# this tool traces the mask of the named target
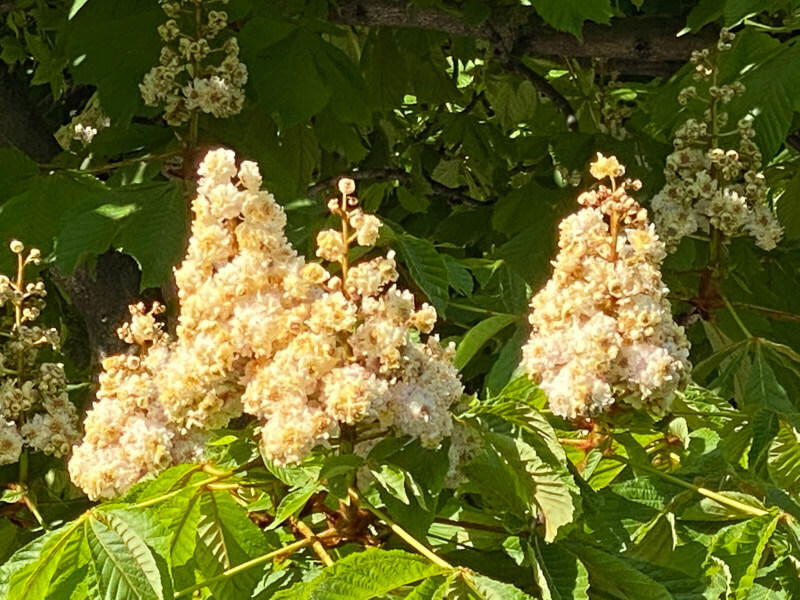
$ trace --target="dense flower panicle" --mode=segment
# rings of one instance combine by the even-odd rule
[[[773,250],[784,233],[767,201],[767,186],[762,171],[762,156],[754,140],[755,132],[751,115],[741,119],[734,128],[726,130],[728,115],[721,107],[745,89],[740,81],[729,85],[717,85],[718,69],[714,54],[707,50],[693,52],[692,61],[696,65],[695,78],[705,91],[699,91],[695,85],[684,88],[679,95],[679,102],[684,105],[694,101],[708,104],[703,120],[689,118],[677,128],[673,142],[674,150],[667,158],[665,170],[666,185],[652,198],[653,219],[660,236],[670,251],[674,250],[682,238],[699,230],[709,234],[712,228],[726,238],[749,235],[755,238],[756,244],[765,250]],[[718,52],[729,50],[733,34],[723,29],[718,46]],[[733,135],[739,140],[736,147],[722,147],[721,142]]]
[[[159,29],[159,34],[164,42],[158,65],[148,72],[139,87],[145,104],[164,107],[165,119],[170,125],[177,126],[187,122],[193,113],[204,112],[219,118],[224,118],[240,112],[244,103],[243,87],[248,78],[247,67],[238,59],[239,49],[237,38],[224,35],[228,22],[227,12],[209,9],[214,4],[226,4],[228,0],[160,0],[162,8],[169,18]]]
[[[443,349],[432,335],[424,343],[412,341],[410,329],[428,334],[436,321],[435,311],[426,304],[418,307],[412,294],[398,289],[394,252],[349,266],[346,256],[352,242],[375,243],[381,222],[358,209],[356,199],[347,194],[330,206],[342,220],[343,231],[328,230],[320,236],[320,255],[340,262],[340,275],[334,276],[321,264],[304,262],[285,238],[286,215],[270,194],[259,190],[262,180],[255,163],[245,161],[237,168],[233,151],[209,151],[199,169],[198,193],[193,202],[192,234],[184,261],[176,271],[180,312],[174,338],[167,335],[156,320],[160,307],[147,311],[142,304],[131,308],[132,320],[118,330],[121,338],[139,347],[139,355],[107,358],[97,402],[87,418],[85,442],[76,448],[70,467],[74,480],[93,497],[110,497],[125,491],[142,476],[200,452],[205,431],[223,426],[244,412],[258,418],[263,454],[277,463],[297,462],[345,426],[367,425],[418,437],[427,445],[437,445],[451,430],[449,406],[462,395],[462,387],[451,361],[452,349]],[[138,431],[136,441],[126,439],[129,430]]]
[[[689,347],[682,328],[674,323],[667,297],[668,290],[661,280],[660,265],[665,255],[664,246],[647,220],[647,213],[626,191],[630,188],[638,189],[641,183],[628,180],[616,183],[612,178],[612,188],[600,185],[594,190],[581,194],[579,202],[585,207],[560,223],[559,254],[553,262],[553,276],[531,302],[532,335],[523,349],[523,366],[531,378],[538,382],[546,393],[553,413],[568,418],[591,415],[602,411],[618,400],[660,413],[668,409],[673,393],[687,380]],[[599,179],[617,176],[624,172],[614,158],[608,159],[599,155],[590,172]]]
[[[16,462],[24,447],[58,457],[66,456],[80,436],[77,410],[68,398],[66,377],[62,363],[41,361],[40,352],[46,348],[57,352],[60,342],[57,330],[33,324],[44,307],[45,287],[42,281],[24,283],[24,271],[26,266],[40,262],[40,252],[33,248],[25,256],[22,242],[14,240],[10,243],[10,250],[17,255],[18,271],[14,280],[0,274],[0,303],[9,312],[0,319],[4,335],[0,350],[0,363],[5,373],[0,379],[0,465]]]

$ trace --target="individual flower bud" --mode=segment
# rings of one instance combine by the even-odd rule
[[[352,195],[355,191],[356,188],[354,179],[344,177],[338,180],[338,188],[340,192],[344,195]]]
[[[11,251],[16,254],[21,254],[24,250],[24,246],[22,242],[15,239],[10,242],[9,246]]]

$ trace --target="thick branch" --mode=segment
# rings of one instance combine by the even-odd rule
[[[716,42],[717,32],[708,27],[698,34],[676,37],[684,27],[683,19],[668,17],[627,17],[616,20],[609,26],[588,22],[584,25],[582,43],[571,34],[557,31],[538,20],[532,10],[531,16],[535,23],[516,33],[524,42],[524,53],[534,56],[563,56],[577,58],[604,58],[610,60],[614,68],[625,67],[625,72],[632,74],[662,74],[672,72],[688,60],[693,50],[704,48]],[[407,3],[390,0],[349,0],[341,3],[329,16],[332,22],[346,25],[385,26],[404,28],[418,28],[478,39],[493,40],[495,32],[490,25],[469,26],[455,15],[433,8],[409,7]]]

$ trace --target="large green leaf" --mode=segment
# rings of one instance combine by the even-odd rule
[[[719,533],[714,541],[712,548],[713,554],[721,558],[729,568],[736,600],[743,600],[748,597],[748,593],[754,582],[762,555],[777,526],[781,513],[768,513],[738,524],[730,526]]]
[[[90,2],[71,20],[66,28],[66,46],[68,55],[73,60],[71,70],[77,82],[91,85],[97,88],[104,111],[111,117],[112,121],[127,124],[133,115],[145,110],[138,86],[146,72],[157,65],[161,42],[156,28],[166,20],[165,15],[156,4],[145,0],[111,0],[104,2]]]
[[[531,544],[537,567],[541,574],[543,592],[543,596],[552,600],[588,600],[588,594],[589,582],[588,573],[581,561],[564,549],[559,543],[551,544],[540,544],[532,539]]]
[[[157,287],[168,281],[173,267],[177,265],[184,253],[188,234],[188,217],[183,187],[177,182],[166,182],[128,186],[118,189],[107,189],[96,205],[65,220],[55,237],[56,264],[70,275],[84,258],[104,252],[111,246],[121,250],[135,257],[142,270],[142,288]]]
[[[517,318],[513,315],[496,315],[487,318],[471,328],[462,338],[458,345],[454,360],[454,364],[458,369],[462,369],[475,355],[484,345],[491,338],[513,322]]]
[[[448,299],[449,280],[447,269],[443,258],[436,250],[430,241],[407,234],[402,234],[397,237],[398,248],[412,278],[428,298],[440,317],[444,318]]]
[[[82,521],[78,520],[59,529],[50,531],[34,540],[19,550],[6,562],[0,568],[0,596],[5,600],[49,600],[52,587],[62,573],[76,570],[80,563],[79,547],[83,532]]]
[[[440,574],[448,573],[447,569],[433,564],[426,558],[398,550],[369,549],[363,552],[352,554],[337,562],[308,583],[300,583],[273,596],[273,600],[366,600],[383,597],[390,592]]]
[[[197,529],[197,546],[194,559],[204,575],[203,579],[209,579],[225,571],[260,555],[267,553],[268,549],[264,535],[250,520],[245,509],[233,501],[229,493],[222,491],[211,491],[203,494],[200,507],[200,517]],[[249,598],[262,574],[263,569],[251,568],[240,573],[235,577],[227,577],[209,584],[209,588],[217,599],[223,600],[228,599]]]
[[[574,495],[578,490],[569,475],[561,465],[543,459],[542,454],[521,438],[513,438],[498,434],[491,434],[488,438],[492,448],[501,456],[508,473],[515,483],[516,492],[522,500],[528,504],[532,514],[537,515],[538,521],[544,524],[544,538],[548,543],[554,540],[559,528],[572,522],[575,509]]]
[[[98,513],[87,518],[84,528],[89,549],[94,580],[93,593],[96,598],[107,600],[164,600],[165,596],[162,575],[152,551],[141,537],[124,520],[118,519],[106,523],[106,515]]]
[[[672,596],[666,587],[640,571],[629,562],[606,552],[578,542],[569,542],[568,547],[569,551],[579,558],[589,573],[590,589],[605,593],[608,597],[624,600],[673,600]]]
[[[777,435],[769,447],[768,458],[768,472],[775,483],[789,491],[796,492],[800,489],[800,433],[791,425],[782,420]]]

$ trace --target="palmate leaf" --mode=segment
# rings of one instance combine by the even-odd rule
[[[162,581],[162,573],[151,550],[139,534],[122,519],[106,520],[108,516],[98,513],[89,516],[84,525],[84,530],[90,553],[93,576],[93,596],[99,599],[112,600],[165,600],[165,588],[170,589]]]
[[[311,581],[299,583],[273,596],[273,600],[367,600],[384,597],[388,593],[435,576],[448,573],[448,569],[433,564],[426,558],[398,550],[369,549],[363,552],[351,554],[325,570]]]

